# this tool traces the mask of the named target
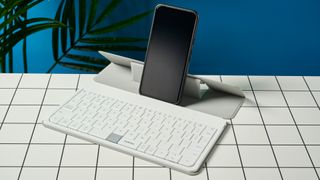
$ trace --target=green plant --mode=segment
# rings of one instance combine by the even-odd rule
[[[35,6],[44,1],[45,0],[0,0],[0,60],[1,72],[5,72],[8,70],[11,74],[13,71],[13,47],[23,39],[23,45],[22,49],[23,53],[23,60],[24,72],[28,72],[27,59],[27,37],[32,34],[40,31],[48,29],[61,27],[65,27],[65,25],[53,19],[45,18],[34,18],[28,19],[27,16],[28,11]]]
[[[98,57],[87,52],[97,52],[98,50],[111,51],[145,51],[146,48],[132,45],[124,44],[125,43],[131,43],[135,42],[146,41],[146,38],[124,37],[115,37],[107,36],[108,33],[116,31],[131,25],[149,15],[153,11],[148,11],[123,20],[110,25],[104,25],[104,22],[113,11],[121,2],[121,0],[111,0],[109,4],[104,8],[100,14],[97,13],[97,8],[99,5],[99,0],[63,0],[59,6],[54,20],[56,20],[68,25],[67,28],[52,29],[52,51],[53,49],[54,62],[47,72],[50,72],[58,65],[79,70],[94,72],[98,72],[108,65],[109,61]],[[71,58],[73,62],[69,62]]]

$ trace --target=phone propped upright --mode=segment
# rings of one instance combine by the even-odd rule
[[[189,61],[191,54],[195,34],[198,21],[198,16],[195,11],[161,4],[156,6],[153,19],[145,61],[140,87],[140,94],[171,103],[176,104],[180,103],[184,87],[184,83],[187,75]]]

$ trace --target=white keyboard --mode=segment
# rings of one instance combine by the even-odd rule
[[[116,150],[148,160],[190,174],[194,174],[198,172],[210,151],[224,128],[226,121],[216,117],[163,102],[113,88],[109,88],[108,92],[102,93],[93,92],[83,89],[76,92],[74,96],[64,104],[46,120],[44,121],[44,125],[53,129],[91,141]]]

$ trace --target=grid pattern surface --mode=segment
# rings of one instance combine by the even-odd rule
[[[320,77],[229,76],[211,76],[216,80],[240,87],[246,95],[247,99],[235,118],[228,120],[229,124],[222,138],[218,143],[212,156],[203,168],[202,172],[196,176],[189,176],[103,147],[60,133],[44,128],[41,123],[42,119],[47,116],[62,102],[78,89],[86,86],[92,79],[93,75],[27,74],[0,74],[0,180],[67,180],[71,179],[86,180],[118,179],[125,180],[176,180],[180,179],[189,180],[220,180],[239,179],[254,180],[258,179],[275,180],[299,180],[303,179],[314,180],[319,180],[320,168]]]

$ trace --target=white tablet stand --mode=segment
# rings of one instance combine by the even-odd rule
[[[189,75],[186,79],[185,86],[183,94],[182,101],[179,105],[206,113],[229,119],[234,117],[244,101],[245,97],[242,91],[238,87],[232,86],[215,81],[206,76],[193,75]],[[139,94],[139,87],[143,69],[143,62],[129,58],[105,52],[98,52],[112,62],[93,79],[97,82],[125,90]]]

